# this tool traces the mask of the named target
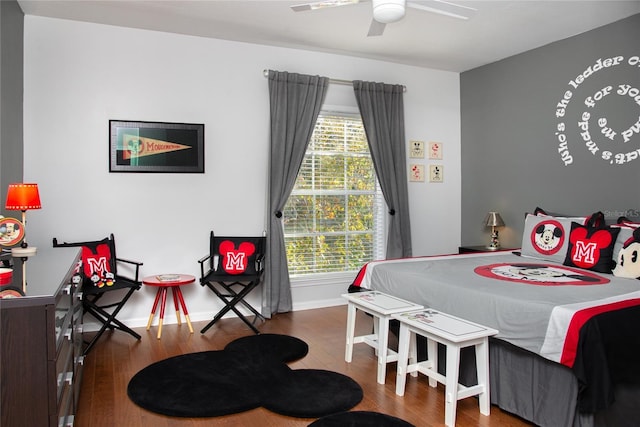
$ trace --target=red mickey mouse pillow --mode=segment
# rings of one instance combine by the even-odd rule
[[[617,236],[620,231],[618,228],[611,228],[611,227],[583,225],[573,222],[571,226],[571,231],[568,238],[569,244],[564,263],[564,265],[576,267],[604,273],[610,274],[615,265],[613,251]]]
[[[253,256],[256,250],[255,246],[252,242],[234,242],[230,240],[225,240],[220,243],[219,248],[220,255],[219,266],[226,273],[232,275],[245,274],[255,274],[255,259]],[[236,247],[236,243],[239,245]]]

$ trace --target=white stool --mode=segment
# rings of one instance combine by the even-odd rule
[[[445,424],[450,427],[455,425],[457,401],[472,396],[478,395],[481,415],[490,415],[489,354],[488,337],[497,334],[497,330],[490,328],[430,309],[426,309],[415,312],[398,314],[391,316],[400,321],[396,390],[396,395],[404,396],[406,373],[418,372],[428,376],[430,387],[437,387],[437,381],[445,385]],[[459,365],[461,348],[475,346],[476,365],[478,385],[467,387],[458,383]],[[428,357],[427,361],[408,363],[410,347],[415,348],[415,335],[426,336]],[[446,346],[446,375],[438,374],[437,342]]]
[[[349,363],[352,361],[353,345],[359,343],[365,343],[375,349],[378,357],[377,381],[380,385],[385,383],[386,371],[386,363],[398,361],[398,353],[388,348],[388,340],[389,322],[392,314],[423,309],[421,305],[412,303],[377,291],[368,291],[341,295],[348,300],[348,312],[346,334],[346,340],[345,361]],[[372,335],[355,336],[356,310],[360,310],[373,316],[374,330]]]

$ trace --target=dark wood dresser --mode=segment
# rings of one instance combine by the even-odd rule
[[[25,266],[27,293],[25,297],[0,299],[0,425],[9,427],[62,426],[73,426],[75,410],[79,396],[83,365],[82,350],[82,320],[81,283],[74,283],[74,271],[80,256],[79,248],[38,248],[37,254],[27,259]],[[13,286],[22,288],[23,260],[12,258],[13,268]]]

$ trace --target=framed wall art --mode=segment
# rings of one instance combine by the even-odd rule
[[[410,164],[410,182],[423,182],[425,178],[424,177],[424,165],[420,164]]]
[[[410,146],[410,158],[424,158],[424,141],[411,140],[409,144]]]
[[[145,172],[168,173],[204,173],[204,124],[170,123],[156,122],[109,120],[110,134],[110,153],[109,172]]]
[[[434,183],[442,183],[444,178],[444,174],[443,165],[437,164],[432,164],[430,165],[429,166],[429,182]]]
[[[441,159],[443,158],[443,154],[442,149],[443,151],[442,143],[433,141],[429,141],[429,159]]]

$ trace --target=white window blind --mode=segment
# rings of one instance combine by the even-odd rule
[[[285,239],[290,276],[297,276],[322,273],[357,271],[366,262],[384,257],[385,226],[385,203],[377,181],[362,122],[359,116],[323,112],[319,117],[297,178],[296,184],[283,213]]]

